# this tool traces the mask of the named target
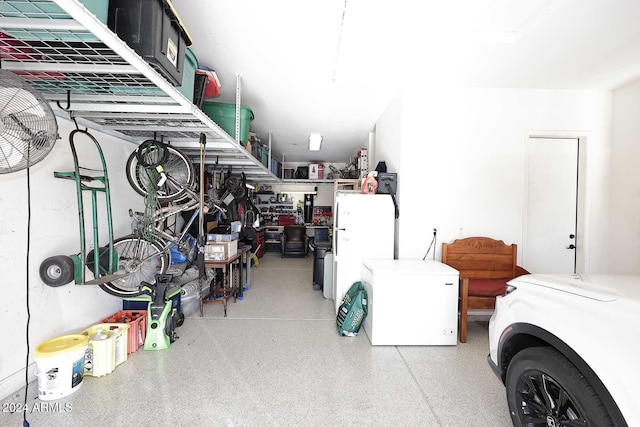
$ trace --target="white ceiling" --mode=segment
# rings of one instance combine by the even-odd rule
[[[611,90],[640,77],[640,0],[458,0],[437,1],[399,0],[173,0],[174,5],[194,41],[193,48],[200,64],[216,69],[222,83],[222,94],[216,101],[235,103],[236,76],[241,75],[242,104],[251,108],[256,116],[251,127],[266,143],[271,132],[274,153],[285,155],[285,161],[345,162],[355,153],[398,88],[408,86],[414,77],[434,85],[458,84],[479,87],[500,87]],[[308,152],[308,135],[319,132],[324,137],[321,152]]]

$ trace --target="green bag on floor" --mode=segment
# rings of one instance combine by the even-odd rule
[[[359,281],[354,283],[345,295],[339,308],[336,321],[338,331],[340,335],[353,337],[357,336],[359,329],[368,312],[367,301],[367,294],[361,282]]]

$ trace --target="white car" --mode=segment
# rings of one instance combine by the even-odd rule
[[[640,426],[640,276],[606,275],[547,275],[529,274],[509,281],[506,295],[496,297],[496,309],[489,322],[490,353],[488,357],[489,364],[505,385],[508,404],[514,426],[534,427],[587,426],[599,427],[614,426]]]

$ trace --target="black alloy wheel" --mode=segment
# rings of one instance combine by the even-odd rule
[[[576,367],[565,357],[553,348],[547,347],[534,347],[520,351],[510,362],[507,373],[506,384],[507,399],[512,420],[515,427],[574,427],[583,426],[600,427],[613,426],[607,411],[591,385]]]

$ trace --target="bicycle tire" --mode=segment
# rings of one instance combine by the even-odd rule
[[[165,173],[184,187],[191,188],[195,180],[195,170],[193,164],[189,158],[179,150],[171,146],[167,146],[167,157],[162,166]],[[126,166],[126,173],[128,181],[134,190],[139,194],[146,197],[151,183],[151,171],[157,173],[154,168],[146,168],[138,162],[137,149],[129,156]],[[183,198],[187,195],[185,188],[177,188],[171,180],[167,180],[164,184],[157,189],[157,197],[160,202],[178,200]]]
[[[150,243],[134,235],[129,235],[114,240],[113,247],[117,254],[118,268],[113,274],[125,274],[122,278],[98,285],[107,293],[120,297],[133,297],[143,294],[139,286],[143,281],[151,284],[155,283],[156,274],[165,274],[170,264],[170,256],[159,242]]]

